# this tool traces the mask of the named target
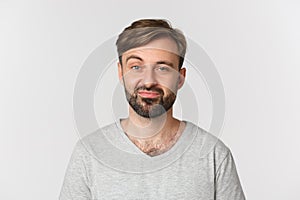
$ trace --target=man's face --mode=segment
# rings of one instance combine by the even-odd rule
[[[129,50],[122,55],[122,67],[119,63],[119,77],[121,81],[123,81],[127,100],[134,111],[141,116],[147,118],[153,118],[161,115],[172,108],[176,98],[177,90],[183,85],[185,74],[185,70],[184,68],[179,71],[178,66],[179,62],[179,58],[177,54],[178,51],[176,43],[172,40],[167,38],[162,38],[153,41],[146,45]]]

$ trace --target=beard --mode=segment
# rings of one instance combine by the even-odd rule
[[[160,116],[168,111],[173,105],[176,99],[176,94],[174,93],[169,89],[167,89],[167,93],[164,97],[164,92],[162,89],[155,87],[146,88],[144,86],[136,88],[132,94],[126,89],[125,84],[124,86],[125,90],[126,98],[128,102],[134,111],[139,115],[145,118],[154,118]],[[159,93],[159,97],[157,98],[143,98],[138,95],[138,92],[141,90],[150,91]]]

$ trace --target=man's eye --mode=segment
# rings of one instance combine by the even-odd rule
[[[158,66],[158,70],[163,71],[169,71],[170,70],[169,67],[164,66],[160,66],[159,68]]]
[[[142,67],[138,66],[132,66],[131,69],[136,70],[140,69]]]

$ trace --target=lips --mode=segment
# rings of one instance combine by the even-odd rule
[[[141,96],[143,98],[158,98],[160,95],[160,93],[153,91],[140,91],[138,92],[139,96]]]

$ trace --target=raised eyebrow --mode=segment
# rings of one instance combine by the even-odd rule
[[[158,64],[164,64],[169,66],[173,68],[174,68],[174,64],[170,62],[166,61],[159,61],[155,63]]]
[[[141,61],[143,61],[143,59],[138,56],[134,55],[132,55],[126,58],[126,63],[131,59],[137,59]]]

